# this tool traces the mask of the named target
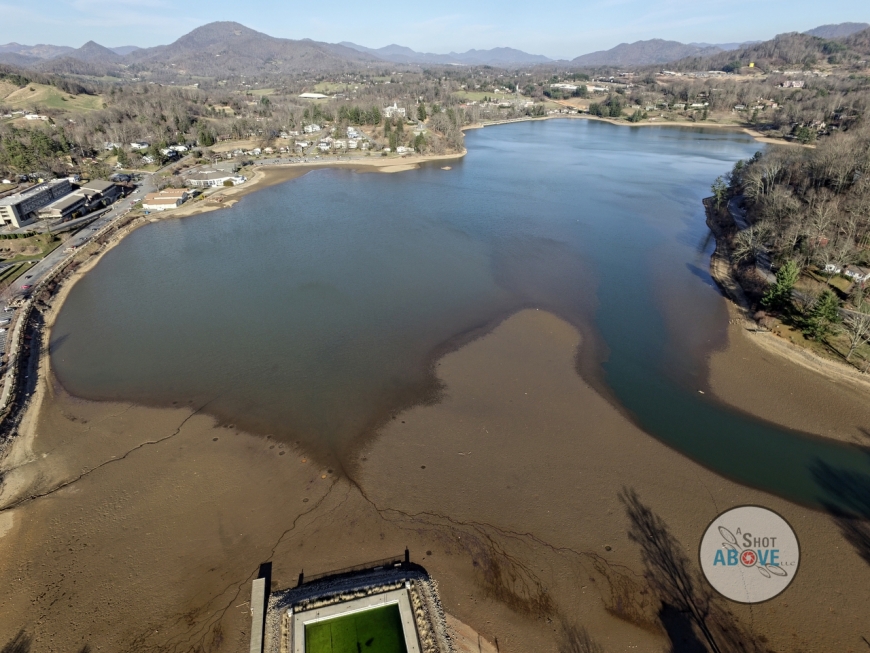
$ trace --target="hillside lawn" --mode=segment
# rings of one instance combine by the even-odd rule
[[[101,96],[79,95],[71,95],[51,86],[35,83],[31,83],[24,87],[16,89],[0,97],[0,103],[7,107],[14,109],[32,109],[47,108],[56,109],[68,112],[85,112],[101,109],[103,101]],[[0,93],[12,85],[4,84],[0,89]]]

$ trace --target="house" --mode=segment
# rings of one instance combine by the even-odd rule
[[[104,142],[103,147],[104,145],[104,150],[109,151],[116,149],[120,149],[122,147],[121,144],[114,142]]]
[[[174,151],[179,153],[183,153],[189,151],[189,147],[185,145],[181,145],[177,144],[178,145],[174,145],[170,146],[170,149]]]
[[[323,99],[328,97],[327,95],[318,93],[307,92],[299,95],[298,97],[304,99]]]
[[[570,84],[564,83],[556,83],[554,84],[550,84],[550,89],[558,89],[573,92],[577,90],[578,86]]]
[[[69,180],[65,178],[39,184],[21,193],[14,194],[0,199],[0,224],[18,228],[34,221],[38,216],[39,210],[68,195],[73,191]]]
[[[805,80],[787,80],[778,85],[783,88],[804,88],[805,84]]]
[[[323,152],[328,152],[330,149],[330,143],[322,142],[317,145],[317,147]]]
[[[26,120],[35,120],[48,121],[48,116],[30,113],[29,113],[24,116]]]
[[[857,266],[846,266],[843,270],[843,274],[857,282],[864,282],[870,279],[870,269],[864,268]]]
[[[149,148],[150,144],[144,141],[140,142],[131,142],[130,145],[131,149],[138,150],[144,150]]]
[[[383,111],[383,113],[386,118],[390,118],[398,116],[404,118],[406,115],[406,110],[403,106],[402,108],[398,107],[396,103],[391,106],[386,107]]]
[[[311,124],[304,126],[303,131],[307,134],[317,133],[321,131],[321,126],[316,124]]]
[[[218,187],[227,185],[227,182],[232,182],[228,185],[238,185],[247,181],[246,177],[222,171],[214,170],[203,170],[189,175],[185,181],[192,187]]]
[[[412,153],[414,151],[412,147],[399,146],[396,148],[396,152],[400,154],[408,153]]]
[[[142,208],[151,211],[159,211],[170,210],[182,205],[188,199],[189,195],[187,189],[171,189],[167,188],[162,191],[146,194],[142,203]]]
[[[156,161],[154,157],[150,155],[147,155],[142,157],[142,161],[147,165],[152,164]]]
[[[842,268],[838,265],[833,263],[829,263],[825,265],[824,270],[825,272],[833,274],[839,274],[842,272]]]
[[[347,145],[346,141],[342,140],[335,140],[333,144],[333,146],[337,149],[346,149]]]

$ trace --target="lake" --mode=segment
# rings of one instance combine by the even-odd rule
[[[52,365],[62,385],[78,397],[171,406],[189,404],[247,430],[295,443],[338,460],[401,408],[438,398],[432,363],[440,354],[475,336],[518,309],[531,306],[552,311],[580,328],[586,337],[582,367],[647,431],[703,464],[731,478],[810,505],[825,497],[819,483],[820,469],[870,473],[870,458],[851,447],[778,428],[728,409],[697,392],[706,383],[705,355],[726,342],[727,307],[707,272],[712,246],[701,203],[715,178],[761,147],[744,134],[712,130],[656,127],[632,128],[582,120],[553,120],[492,127],[467,133],[468,155],[446,172],[435,165],[393,175],[324,169],[251,194],[229,209],[188,218],[162,221],[134,231],[73,288],[52,331]]]

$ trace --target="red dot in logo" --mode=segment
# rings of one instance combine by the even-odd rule
[[[757,560],[757,556],[755,552],[751,550],[746,550],[741,554],[740,558],[743,565],[748,567],[750,566],[754,566]]]

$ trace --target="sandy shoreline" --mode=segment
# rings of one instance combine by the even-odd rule
[[[716,241],[716,249],[710,260],[710,275],[728,296],[729,324],[729,346],[726,350],[712,353],[709,360],[711,389],[718,399],[747,413],[790,428],[845,442],[867,446],[870,442],[870,433],[865,429],[870,423],[870,378],[848,365],[819,357],[769,332],[758,331],[755,321],[751,319],[748,300],[731,272],[728,244],[721,230],[708,212],[707,222]],[[799,398],[788,411],[782,410],[777,399],[786,392],[793,398]],[[754,365],[744,367],[735,363],[739,360],[751,360]]]

